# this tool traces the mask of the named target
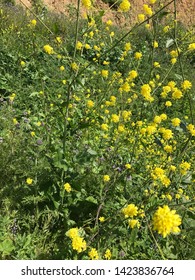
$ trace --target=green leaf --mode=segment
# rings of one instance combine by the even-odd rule
[[[86,201],[90,202],[97,205],[98,203],[97,199],[92,196],[88,196],[86,199]]]
[[[90,148],[86,151],[91,155],[97,155],[97,152],[94,150]]]

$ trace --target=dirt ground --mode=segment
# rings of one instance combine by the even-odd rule
[[[149,3],[149,0],[130,0],[131,6],[131,11],[130,15],[127,19],[123,15],[119,15],[116,11],[110,9],[108,5],[104,3],[100,0],[94,0],[94,10],[104,10],[105,14],[103,20],[112,19],[114,23],[119,24],[123,24],[125,21],[125,24],[132,24],[135,22],[137,14],[142,12],[142,8],[143,4]],[[187,26],[195,26],[195,0],[176,0],[177,10],[177,19]],[[42,0],[45,6],[50,10],[54,11],[58,13],[64,13],[68,10],[68,5],[77,6],[77,0]],[[30,7],[31,5],[30,0],[16,0],[16,3]],[[171,1],[170,0],[159,0],[163,3],[167,3]],[[173,9],[173,4],[170,4],[171,5]],[[83,12],[83,9],[80,10]]]

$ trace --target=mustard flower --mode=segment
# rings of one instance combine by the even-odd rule
[[[172,106],[172,102],[170,101],[166,101],[165,104],[166,107],[171,107]]]
[[[140,60],[142,57],[142,53],[140,52],[135,52],[134,57],[135,59]]]
[[[82,252],[86,250],[86,242],[82,237],[78,236],[77,236],[73,238],[72,239],[72,248],[78,252],[78,253]]]
[[[72,62],[74,63],[71,63],[71,66],[72,70],[77,71],[79,68],[78,64],[76,62]]]
[[[119,121],[119,116],[116,114],[112,114],[111,119],[114,123],[118,123]]]
[[[23,61],[21,61],[20,64],[22,67],[25,67],[26,63]]]
[[[82,0],[82,2],[83,6],[87,9],[90,9],[92,5],[91,1],[89,0]]]
[[[104,78],[108,78],[108,70],[102,70],[101,73],[102,77]]]
[[[143,7],[143,9],[146,15],[148,16],[152,16],[153,12],[151,8],[146,4],[144,4]]]
[[[150,102],[154,100],[150,93],[151,93],[151,89],[152,90],[149,84],[146,84],[142,85],[141,89],[141,93],[144,98],[148,101],[150,101]]]
[[[173,138],[173,132],[169,129],[164,129],[162,132],[163,139],[168,140],[172,138]]]
[[[176,58],[172,58],[171,60],[171,64],[175,65],[174,64],[178,61],[177,60]]]
[[[26,182],[28,185],[32,185],[33,181],[33,179],[29,178],[28,179],[27,177]]]
[[[124,0],[120,3],[119,7],[119,11],[124,12],[128,12],[131,6],[130,2],[128,0]]]
[[[127,51],[131,50],[131,43],[129,42],[127,43],[126,43],[124,47],[125,51]]]
[[[188,50],[191,51],[195,50],[195,43],[191,43],[190,45],[189,43]]]
[[[166,26],[163,28],[163,32],[166,33],[170,30],[170,26]]]
[[[179,226],[181,225],[181,219],[179,215],[177,213],[176,215],[176,210],[170,210],[170,208],[166,205],[162,206],[164,207],[159,207],[157,211],[155,212],[153,217],[152,220],[153,226],[153,230],[157,231],[160,234],[165,238],[167,235],[172,234],[170,233],[176,234],[180,232]]]
[[[76,228],[72,228],[69,230],[68,231],[66,234],[68,237],[72,239],[78,236],[79,236],[79,231],[77,227]]]
[[[66,190],[69,194],[70,193],[72,189],[69,183],[65,183],[64,186],[65,192]]]
[[[97,250],[94,248],[92,248],[88,254],[91,260],[98,260],[99,258],[99,256]]]
[[[173,149],[171,145],[166,145],[165,144],[164,149],[167,153],[172,153]]]
[[[134,79],[138,76],[138,74],[136,70],[131,70],[128,74],[128,78],[130,81]]]
[[[105,217],[101,216],[103,217],[99,217],[99,221],[102,223],[105,221]]]
[[[182,89],[185,90],[191,89],[192,85],[192,83],[190,81],[186,80],[184,80],[181,85]]]
[[[138,16],[137,17],[139,22],[143,22],[145,19],[145,15],[143,14],[138,14]]]
[[[79,41],[77,41],[76,45],[76,49],[79,50],[81,50],[83,46],[83,44]]]
[[[43,48],[46,53],[49,54],[49,55],[54,53],[54,52],[53,48],[49,45],[45,45]]]
[[[186,162],[182,162],[180,165],[180,173],[183,175],[185,175],[190,168],[191,166],[191,164],[185,161]]]
[[[34,19],[32,20],[30,21],[32,22],[30,22],[32,26],[34,26],[35,27],[37,23],[38,22]]]
[[[153,42],[153,47],[156,48],[158,48],[158,42],[156,41]]]
[[[55,39],[58,44],[61,44],[62,42],[62,41],[61,37],[57,36]]]
[[[106,21],[106,25],[110,26],[113,25],[112,19],[111,21],[110,19]]]
[[[106,260],[110,260],[112,255],[110,249],[107,249],[104,255],[104,257]]]
[[[128,82],[124,82],[126,83],[123,83],[119,89],[122,93],[124,91],[125,92],[129,92],[131,88],[130,87],[129,83]]]
[[[35,132],[33,131],[30,132],[30,133],[33,138],[35,136]]]
[[[154,62],[153,64],[155,68],[160,68],[160,66],[159,62]]]
[[[94,102],[92,100],[88,100],[87,103],[87,107],[89,108],[93,108],[94,106]]]
[[[172,125],[176,127],[179,126],[180,126],[181,120],[178,118],[174,118],[170,121],[172,121]]]
[[[133,229],[134,227],[138,227],[139,229],[140,225],[140,224],[138,220],[136,219],[132,219],[128,221],[129,227]]]
[[[104,183],[105,182],[109,182],[110,180],[110,176],[108,175],[104,175],[103,178]]]
[[[125,218],[130,217],[137,216],[138,212],[138,207],[133,204],[131,204],[127,205],[124,209],[123,207],[122,212],[124,214]]]
[[[175,88],[172,94],[172,98],[175,100],[176,99],[180,99],[184,96],[183,95],[182,93],[179,89]]]
[[[125,163],[125,168],[128,169],[132,168],[131,167],[131,164],[127,163],[126,165]]]
[[[60,71],[64,71],[65,69],[65,67],[64,66],[60,66],[59,70],[60,68]]]
[[[109,129],[109,128],[108,124],[103,123],[101,126],[101,129],[105,131],[108,131]]]

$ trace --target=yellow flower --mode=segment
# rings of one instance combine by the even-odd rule
[[[126,51],[132,50],[131,49],[131,43],[129,42],[125,44],[124,49]]]
[[[134,227],[138,227],[139,229],[140,224],[138,220],[136,219],[132,219],[128,221],[129,227],[133,229]]]
[[[71,228],[66,234],[68,237],[72,239],[78,236],[79,236],[79,232],[78,228]]]
[[[128,12],[131,6],[130,2],[128,0],[124,0],[120,3],[119,8],[118,10],[122,12]]]
[[[13,118],[13,124],[16,125],[18,124],[18,122],[16,118]]]
[[[171,60],[171,64],[175,65],[174,64],[178,61],[177,60],[176,58],[172,58]]]
[[[33,138],[35,136],[35,132],[33,131],[30,132],[30,133]]]
[[[156,48],[158,48],[158,42],[156,41],[153,42],[153,47]]]
[[[186,80],[184,80],[181,85],[182,89],[185,90],[191,89],[192,85],[192,83],[190,81]]]
[[[140,60],[142,57],[142,53],[140,52],[135,52],[134,57],[135,59]]]
[[[21,61],[20,64],[23,68],[26,64],[24,61]]]
[[[112,20],[107,20],[106,24],[109,26],[113,25],[113,24]]]
[[[90,0],[82,0],[83,7],[84,6],[86,9],[90,9],[92,5]]]
[[[49,45],[45,45],[43,48],[46,53],[49,54],[49,55],[54,53],[54,52],[53,48]]]
[[[103,123],[101,126],[101,129],[105,131],[108,131],[109,128],[107,124]]]
[[[107,249],[104,255],[104,258],[108,260],[110,260],[112,255],[110,250],[108,249]]]
[[[78,236],[77,236],[73,238],[72,239],[72,248],[78,252],[78,253],[82,252],[86,250],[86,242],[82,237]]]
[[[92,100],[88,100],[87,103],[87,107],[89,108],[93,108],[94,106],[94,102]]]
[[[128,204],[130,205],[126,205],[128,206],[122,209],[122,213],[124,214],[125,218],[130,217],[137,216],[138,212],[138,207],[133,204]]]
[[[172,102],[170,101],[166,101],[165,104],[166,107],[171,107],[172,106]]]
[[[55,38],[56,42],[59,44],[63,43],[62,42],[61,36],[60,38],[59,36]]]
[[[26,181],[27,184],[30,185],[33,183],[33,179],[29,178],[27,178]]]
[[[169,129],[165,129],[162,131],[162,135],[165,140],[169,140],[169,139],[173,138],[173,132]]]
[[[64,66],[60,66],[60,71],[64,71],[65,69],[65,67]]]
[[[191,51],[195,50],[195,43],[191,43],[190,45],[189,43],[188,50]]]
[[[160,68],[160,64],[158,62],[154,62],[153,64],[155,68]]]
[[[170,121],[172,121],[172,125],[176,127],[179,126],[180,126],[181,120],[178,118],[174,118]]]
[[[64,186],[65,192],[66,190],[69,194],[70,193],[72,189],[69,183],[65,183]]]
[[[101,73],[102,77],[107,78],[108,76],[108,70],[102,70]]]
[[[72,62],[74,63],[71,63],[71,68],[75,71],[76,71],[80,68],[79,67],[76,62]]]
[[[79,50],[81,50],[83,46],[81,42],[79,41],[77,41],[76,45],[76,49]]]
[[[104,175],[103,178],[104,183],[105,182],[109,182],[110,180],[110,176],[108,175]]]
[[[114,123],[118,123],[119,121],[119,116],[116,114],[112,114],[111,118]]]
[[[172,98],[175,99],[181,99],[183,96],[182,92],[178,89],[176,88],[175,88],[172,94]]]
[[[180,232],[179,226],[181,225],[181,219],[179,215],[178,214],[177,215],[175,210],[170,210],[170,208],[166,205],[162,206],[164,207],[159,207],[157,211],[155,212],[153,217],[152,220],[153,226],[153,230],[155,230],[165,238],[168,235],[172,233],[174,233],[175,234]]]
[[[31,19],[31,24],[32,26],[36,26],[37,22],[34,18],[32,21]]]
[[[143,14],[138,14],[138,16],[137,17],[139,22],[143,22],[145,19],[145,15]]]
[[[141,89],[141,93],[144,98],[148,101],[150,101],[150,102],[154,100],[150,93],[151,93],[151,89],[152,90],[149,84],[146,84],[142,85]]]
[[[98,260],[99,258],[99,256],[97,250],[94,248],[92,248],[88,254],[91,260]]]
[[[146,4],[144,4],[143,7],[144,11],[147,16],[152,16],[153,13],[151,8]]]
[[[126,165],[125,163],[125,168],[128,169],[132,168],[131,167],[131,164],[127,163]]]
[[[106,221],[105,220],[105,217],[99,217],[99,221],[102,222]]]

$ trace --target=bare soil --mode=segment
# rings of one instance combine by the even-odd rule
[[[105,10],[105,15],[103,16],[103,20],[111,19],[115,24],[126,25],[131,25],[136,22],[137,14],[143,12],[142,8],[143,4],[146,4],[150,1],[146,0],[130,0],[131,6],[131,11],[129,16],[125,17],[109,7],[110,6],[106,4],[100,0],[96,0],[94,5],[94,9],[98,11],[99,10]],[[186,26],[190,26],[195,28],[195,0],[176,0],[177,10],[177,19],[181,22]],[[70,6],[77,7],[77,0],[42,0],[47,9],[53,11],[57,13],[62,13],[62,14],[67,12]],[[16,3],[24,6],[24,5],[30,8],[31,4],[30,0],[16,0]],[[159,0],[163,3],[168,3],[170,0]],[[173,5],[172,3],[169,9],[173,11]],[[85,12],[82,8],[80,12]]]

